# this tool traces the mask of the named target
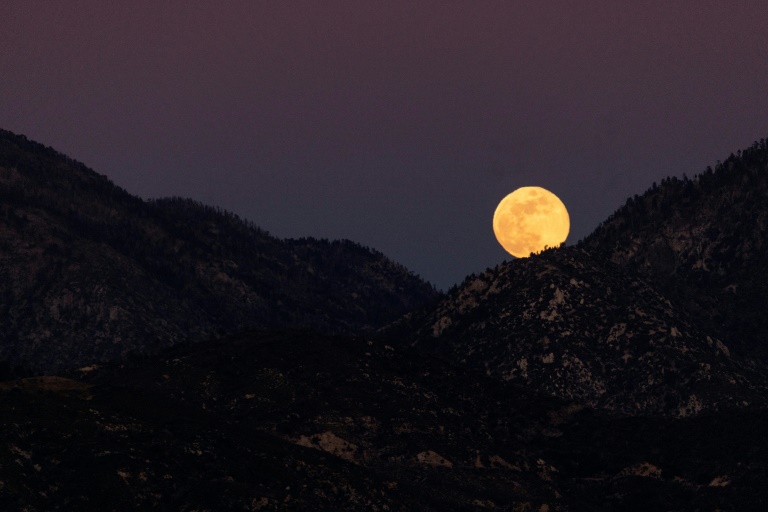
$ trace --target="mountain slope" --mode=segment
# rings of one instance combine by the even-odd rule
[[[75,371],[63,378],[47,376],[0,384],[0,425],[5,441],[0,450],[0,508],[4,510],[398,510],[452,511],[511,510],[524,511],[663,510],[758,510],[768,496],[765,485],[768,439],[763,435],[766,412],[729,410],[682,419],[613,416],[535,393],[511,383],[488,377],[416,351],[367,338],[332,337],[297,331],[258,331],[223,339],[174,347],[156,356]]]
[[[611,261],[649,280],[679,307],[688,311],[699,325],[726,342],[738,354],[768,360],[768,294],[765,289],[768,276],[768,142],[764,139],[692,179],[668,179],[639,196],[632,198],[583,241],[582,246],[597,257]]]
[[[540,462],[541,452],[526,445],[526,438],[535,437],[551,423],[548,414],[567,405],[555,400],[533,401],[501,383],[470,381],[461,370],[434,359],[362,338],[331,337],[295,331],[244,333],[228,339],[177,346],[161,355],[118,366],[89,367],[70,375],[71,379],[37,378],[0,388],[1,422],[10,449],[0,449],[0,506],[4,509],[68,510],[121,507],[117,510],[472,510],[486,505],[518,503],[559,509],[554,470]]]
[[[709,409],[763,401],[763,378],[751,368],[734,359],[726,345],[699,328],[683,310],[677,309],[652,287],[618,267],[602,264],[581,248],[570,247],[550,250],[534,257],[515,260],[469,278],[424,318],[417,315],[390,333],[396,337],[415,328],[416,332],[411,335],[412,344],[503,380],[518,382],[535,391],[577,401],[585,405],[624,414],[657,414],[685,416]]]
[[[189,339],[202,339],[247,328],[284,326],[307,327],[334,332],[357,332],[373,329],[437,298],[434,288],[383,255],[350,242],[330,242],[311,239],[283,241],[228,213],[187,200],[174,199],[146,202],[127,193],[88,168],[48,148],[6,131],[0,131],[0,358],[11,366],[25,364],[38,370],[59,368],[120,357],[131,351],[151,351]]]
[[[535,390],[624,414],[659,414],[683,416],[728,405],[765,404],[765,363],[768,301],[765,285],[768,280],[768,144],[764,140],[695,179],[670,179],[628,202],[579,246],[547,251],[535,257],[515,260],[469,278],[427,314],[413,314],[389,329],[389,334],[501,379],[524,383]]]

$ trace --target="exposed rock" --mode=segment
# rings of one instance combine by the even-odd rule
[[[707,485],[710,487],[725,487],[731,484],[730,478],[726,475],[720,475],[712,479],[713,480]]]
[[[629,476],[637,476],[647,478],[652,478],[659,479],[662,475],[662,470],[653,464],[647,462],[643,462],[623,469],[619,472],[618,477]]]
[[[320,434],[316,434],[311,436],[302,436],[296,441],[296,445],[319,449],[343,459],[352,462],[356,462],[358,458],[358,446],[345,440],[337,436],[332,431],[327,431]]]
[[[432,466],[449,468],[453,468],[453,463],[432,450],[429,450],[418,453],[416,456],[416,461],[420,463],[425,464]]]

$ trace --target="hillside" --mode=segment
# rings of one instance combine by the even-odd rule
[[[768,282],[768,151],[768,142],[764,139],[693,178],[671,178],[632,198],[583,241],[581,246],[596,256],[619,265],[651,282],[678,307],[686,310],[698,325],[720,338],[737,354],[768,360],[768,294],[765,287]]]
[[[25,365],[36,370],[49,370],[114,359],[132,352],[150,352],[188,339],[198,340],[255,327],[307,327],[329,332],[362,332],[381,326],[411,309],[427,304],[438,296],[434,288],[380,253],[348,241],[280,240],[232,214],[188,200],[170,199],[146,202],[125,192],[97,173],[54,150],[6,131],[0,131],[0,358],[6,368]]]
[[[538,393],[548,394],[617,413],[635,415],[661,414],[682,417],[721,407],[765,403],[763,378],[750,366],[731,356],[728,346],[700,328],[683,310],[677,309],[651,286],[619,267],[599,262],[580,247],[551,249],[535,257],[515,260],[468,279],[425,316],[414,315],[389,331],[394,337],[409,336],[413,345],[504,381],[516,382]]]
[[[0,384],[0,403],[5,444],[0,450],[0,507],[4,510],[310,510],[451,511],[456,510],[613,511],[755,509],[768,498],[764,484],[768,449],[763,431],[766,413],[729,411],[676,420],[638,417],[617,418],[455,366],[407,347],[397,347],[368,338],[328,337],[300,331],[260,331],[209,342],[177,346],[154,357],[137,359],[125,364],[83,368],[64,377],[41,377]]]
[[[768,310],[768,259],[768,146],[764,140],[693,179],[668,179],[630,200],[578,246],[549,250],[534,257],[514,260],[468,278],[429,312],[411,314],[385,331],[391,336],[405,338],[418,347],[500,379],[518,382],[533,390],[622,414],[686,416],[727,406],[765,405]]]

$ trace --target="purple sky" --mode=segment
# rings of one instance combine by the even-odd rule
[[[0,127],[22,133],[82,161],[132,193],[146,198],[173,195],[190,197],[234,211],[280,237],[348,238],[380,250],[443,289],[509,257],[493,238],[491,219],[497,202],[519,186],[538,185],[557,193],[571,212],[570,244],[584,237],[628,198],[668,175],[695,174],[768,133],[768,1],[589,2],[447,1],[145,1],[115,2],[69,0],[65,2],[1,2],[0,7]]]

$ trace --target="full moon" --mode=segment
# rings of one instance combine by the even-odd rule
[[[496,208],[493,218],[493,230],[498,241],[505,250],[519,259],[542,251],[546,248],[557,247],[566,240],[570,227],[570,219],[565,205],[555,194],[541,187],[521,187],[503,198]]]

